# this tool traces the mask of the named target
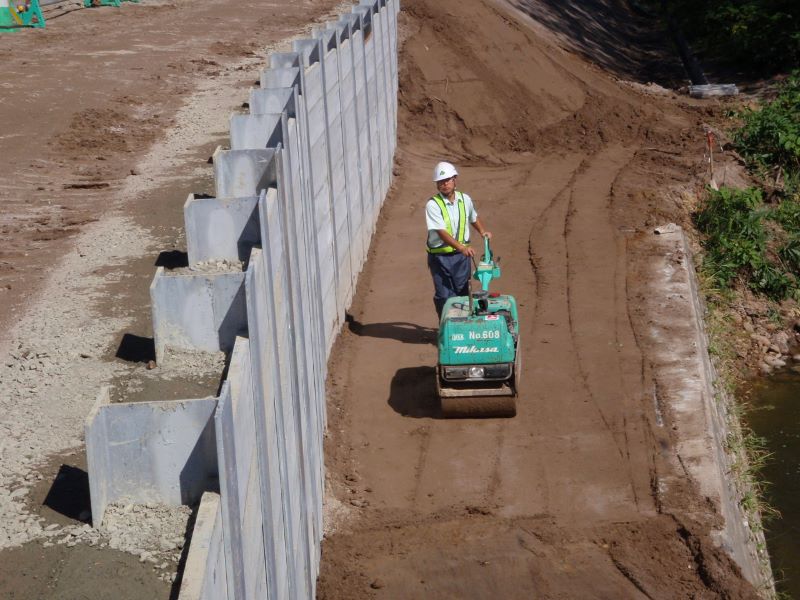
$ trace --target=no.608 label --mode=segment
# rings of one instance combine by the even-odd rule
[[[469,339],[472,340],[500,339],[500,330],[484,330],[479,332],[471,331],[469,333]]]

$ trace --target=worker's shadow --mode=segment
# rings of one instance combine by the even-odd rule
[[[388,402],[393,410],[403,416],[417,418],[441,418],[441,407],[436,391],[436,368],[431,366],[422,366],[399,369],[391,380],[390,396]]]
[[[436,329],[405,322],[399,322],[364,324],[358,321],[348,312],[345,319],[349,330],[356,335],[387,339],[393,339],[402,343],[417,344],[436,344],[437,334]]]

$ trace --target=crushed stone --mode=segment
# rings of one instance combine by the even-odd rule
[[[188,267],[183,267],[164,271],[165,275],[172,276],[183,276],[199,274],[210,274],[234,272],[242,272],[244,269],[244,263],[240,260],[229,260],[219,260],[201,261],[193,264]]]
[[[201,377],[210,375],[221,374],[225,366],[226,356],[224,352],[207,352],[175,348],[167,346],[164,352],[164,357],[156,369],[146,370],[144,376],[161,379],[173,379],[189,377]]]
[[[0,520],[0,549],[21,544],[43,535],[43,519],[27,513],[24,503],[28,492],[41,477],[36,471],[48,456],[82,444],[83,423],[93,404],[102,383],[122,374],[131,367],[121,363],[104,361],[103,357],[115,340],[115,334],[127,327],[131,319],[121,316],[100,316],[95,313],[96,303],[102,299],[107,276],[97,274],[103,267],[120,266],[154,248],[155,238],[122,216],[110,216],[88,227],[78,241],[75,252],[65,256],[57,268],[52,271],[41,296],[29,309],[6,338],[7,344],[0,363]]]
[[[186,541],[187,528],[192,511],[189,506],[180,506],[176,507],[153,503],[149,504],[116,503],[108,506],[105,513],[101,530],[108,540],[108,547],[130,553],[139,557],[141,562],[146,562],[167,567],[177,565]]]

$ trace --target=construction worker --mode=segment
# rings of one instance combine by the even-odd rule
[[[470,235],[468,223],[482,236],[491,237],[491,233],[485,229],[479,218],[470,196],[457,190],[457,171],[450,162],[440,162],[435,166],[433,179],[439,192],[427,201],[426,208],[428,266],[432,275],[435,290],[434,303],[439,318],[447,299],[456,296],[467,296],[469,292],[469,280],[471,273],[471,261],[476,252],[469,244]]]

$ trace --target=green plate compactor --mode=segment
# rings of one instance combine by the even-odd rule
[[[449,298],[442,310],[438,339],[437,391],[441,402],[442,415],[446,417],[515,417],[521,365],[517,304],[513,296],[490,292],[489,287],[492,280],[500,277],[499,259],[493,258],[488,238],[484,238],[484,253],[476,267],[472,278],[480,282],[480,290],[470,289],[470,296]]]

